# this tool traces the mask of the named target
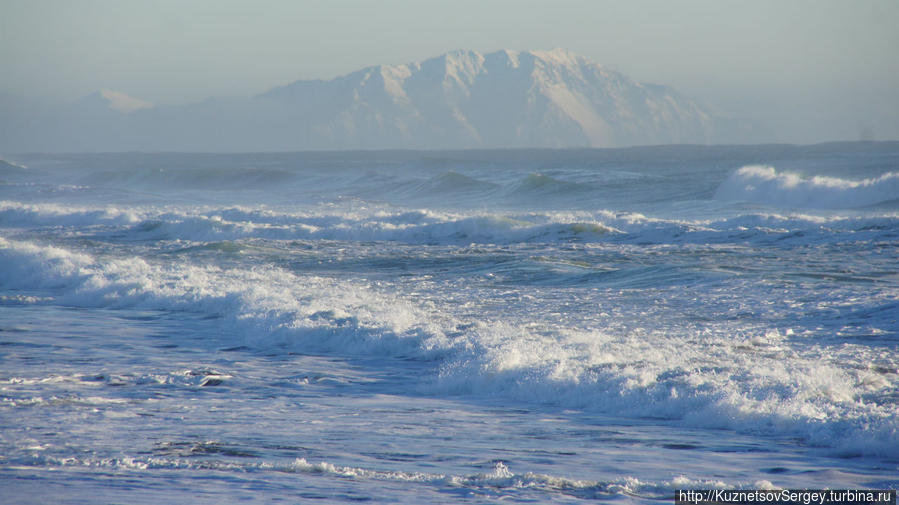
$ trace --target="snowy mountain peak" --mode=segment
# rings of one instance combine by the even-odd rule
[[[712,117],[702,106],[663,86],[645,86],[565,49],[518,51],[506,49],[485,54],[469,50],[452,51],[417,63],[376,66],[326,82],[300,81],[262,95],[309,119],[311,111],[321,111],[315,131],[331,132],[348,145],[360,147],[496,147],[537,146],[548,147],[581,146],[602,147],[651,143],[708,142],[712,134]],[[337,108],[324,111],[318,106],[323,100]]]
[[[16,133],[19,137],[47,139],[27,145],[19,141],[0,138],[0,148],[9,145],[16,149],[53,150],[228,150],[450,149],[540,147],[600,147],[733,141],[724,131],[752,132],[734,122],[719,120],[700,104],[665,86],[642,84],[565,49],[518,51],[506,49],[485,53],[469,50],[454,51],[413,63],[371,66],[328,80],[300,80],[247,99],[218,99],[182,106],[153,108],[153,113],[142,113],[153,104],[110,89],[101,90],[34,124],[33,132]],[[54,137],[41,132],[58,131]]]
[[[470,50],[453,51],[415,63],[371,67],[328,81],[298,81],[259,96],[302,121],[315,123],[302,138],[316,137],[325,132],[327,148],[372,148],[395,147],[422,148],[517,147],[602,147],[646,144],[709,143],[714,135],[714,120],[706,108],[665,86],[643,85],[565,49],[518,51],[506,49],[483,54]]]
[[[567,66],[571,67],[589,63],[587,59],[565,49],[558,48],[550,50],[534,50],[527,52],[545,63],[556,65]]]
[[[95,96],[105,102],[107,108],[113,111],[121,113],[128,114],[139,110],[152,108],[154,105],[150,102],[130,96],[124,93],[104,88],[97,92]]]
[[[485,59],[503,62],[507,67],[516,68],[520,65],[519,53],[517,51],[507,50],[502,50],[485,55]]]

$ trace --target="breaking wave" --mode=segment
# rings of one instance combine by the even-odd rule
[[[135,258],[111,259],[28,242],[0,239],[0,287],[32,297],[35,303],[47,303],[46,290],[53,291],[52,303],[75,306],[176,310],[207,314],[232,331],[222,332],[253,348],[406,357],[433,363],[439,370],[418,385],[424,393],[492,395],[629,416],[673,419],[690,426],[711,427],[794,436],[843,456],[864,454],[895,455],[899,448],[899,406],[888,398],[897,381],[896,363],[874,366],[877,350],[850,346],[833,349],[793,345],[790,331],[758,330],[735,335],[725,327],[700,333],[674,332],[647,319],[646,327],[620,335],[602,330],[552,329],[516,322],[453,314],[430,302],[383,291],[375,282],[329,278],[293,272],[274,266],[246,270],[186,261],[175,264]]]
[[[899,220],[889,213],[860,216],[821,216],[802,214],[753,213],[711,220],[686,220],[653,218],[637,213],[598,211],[563,211],[536,213],[445,212],[429,210],[336,208],[328,205],[299,212],[287,212],[243,207],[171,208],[139,207],[125,210],[115,207],[85,207],[0,201],[0,225],[9,229],[44,229],[57,232],[64,231],[108,240],[125,241],[168,240],[199,242],[214,242],[257,239],[270,240],[328,240],[443,245],[585,242],[621,242],[669,244],[674,243],[700,244],[741,242],[746,243],[829,243],[899,235]]]
[[[899,172],[887,172],[878,177],[859,180],[854,180],[824,176],[816,176],[808,178],[794,172],[779,172],[772,166],[751,165],[740,168],[718,188],[715,197],[720,200],[747,201],[788,207],[833,209],[867,207],[882,203],[899,201]]]
[[[270,472],[350,479],[360,481],[381,481],[468,490],[480,495],[509,497],[507,493],[535,492],[548,495],[561,494],[580,499],[611,499],[630,496],[659,500],[668,500],[677,489],[777,489],[767,480],[729,484],[715,480],[696,480],[681,476],[665,481],[652,482],[626,477],[605,481],[582,480],[531,472],[515,473],[504,462],[496,462],[491,472],[460,475],[373,469],[357,466],[338,465],[325,461],[311,462],[302,457],[291,461],[272,463],[219,458],[199,460],[187,458],[155,457],[68,457],[40,456],[28,459],[22,458],[15,461],[16,465],[46,468],[100,468],[123,472],[143,472],[157,470],[189,471],[206,470],[234,473],[261,473]],[[217,442],[209,441],[198,444],[213,446]]]

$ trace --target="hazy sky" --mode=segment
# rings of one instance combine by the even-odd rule
[[[620,71],[637,80],[668,84],[728,115],[750,117],[766,122],[782,141],[799,142],[860,138],[899,139],[899,0],[806,1],[776,0],[730,1],[645,0],[613,1],[591,0],[514,1],[468,0],[438,1],[416,0],[239,1],[233,0],[0,0],[0,91],[73,100],[104,87],[157,103],[180,104],[213,96],[254,94],[298,79],[335,77],[373,64],[417,61],[455,49],[477,50],[565,48]]]

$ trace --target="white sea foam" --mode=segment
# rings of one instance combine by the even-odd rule
[[[334,350],[346,347],[349,351],[362,353],[373,349],[388,353],[408,348],[436,348],[438,343],[418,339],[421,335],[439,337],[440,333],[422,325],[430,326],[428,317],[411,303],[372,291],[363,283],[341,282],[318,276],[298,276],[278,268],[246,270],[221,268],[216,266],[183,264],[176,265],[154,264],[138,258],[122,260],[99,260],[87,254],[72,252],[53,246],[43,246],[0,238],[0,262],[6,266],[0,273],[0,285],[7,289],[30,289],[53,288],[57,303],[91,307],[133,307],[149,309],[202,311],[209,314],[217,314],[246,329],[249,339],[265,339],[260,345],[276,345],[299,339],[299,344],[312,350]]]
[[[360,481],[381,481],[429,486],[448,489],[463,489],[492,494],[507,492],[535,491],[539,493],[568,495],[582,499],[595,499],[636,496],[648,499],[669,499],[676,489],[777,489],[769,481],[725,483],[719,480],[698,480],[680,476],[668,480],[648,481],[626,476],[606,481],[584,480],[531,472],[515,472],[502,462],[497,462],[492,471],[472,474],[448,474],[371,469],[360,466],[339,465],[324,461],[309,462],[304,457],[288,462],[271,463],[230,459],[198,459],[162,457],[63,457],[43,455],[36,451],[32,458],[19,458],[14,464],[23,467],[37,466],[61,469],[74,468],[102,468],[124,472],[150,472],[159,470],[194,471],[212,470],[226,472],[247,473],[272,472],[349,479]],[[216,448],[216,441],[206,441],[199,444]]]
[[[26,503],[33,489],[121,502],[103,476],[125,473],[147,503],[155,500],[159,479],[181,481],[181,491],[219,489],[232,500],[309,492],[317,498],[418,503],[484,497],[538,501],[607,499],[630,503],[670,498],[671,489],[686,487],[774,487],[769,481],[742,482],[758,473],[785,487],[820,487],[838,483],[896,487],[890,470],[899,451],[899,331],[898,202],[894,201],[897,143],[843,146],[654,149],[617,151],[227,155],[145,154],[26,156],[29,170],[6,166],[0,182],[0,417],[6,419],[0,465]],[[775,160],[778,168],[730,169],[756,160]],[[260,482],[235,496],[234,483]]]
[[[237,207],[186,207],[178,209],[98,207],[65,206],[57,204],[28,204],[0,201],[0,225],[10,229],[49,228],[55,231],[95,235],[99,238],[113,237],[117,240],[169,240],[208,242],[250,239],[298,240],[390,241],[411,244],[487,244],[633,241],[643,243],[685,243],[748,242],[782,240],[817,243],[864,239],[868,235],[876,236],[899,227],[899,223],[892,214],[856,216],[797,214],[755,213],[719,219],[685,220],[648,217],[642,214],[605,211],[561,211],[530,213],[469,211],[456,212],[386,208],[339,208],[329,205],[289,212]]]
[[[875,178],[855,180],[824,176],[805,177],[794,172],[779,172],[772,166],[750,165],[739,169],[719,187],[715,195],[717,199],[766,203],[787,207],[810,208],[850,208],[871,206],[879,203],[899,200],[899,172],[887,172]]]
[[[211,265],[155,263],[145,259],[103,259],[53,246],[0,239],[0,284],[6,289],[53,288],[56,303],[84,306],[198,311],[217,315],[249,345],[259,348],[286,348],[300,351],[411,356],[441,362],[441,373],[418,386],[428,394],[457,393],[497,395],[622,415],[671,418],[689,425],[788,434],[844,454],[894,454],[899,448],[899,405],[869,400],[899,388],[896,363],[880,372],[869,370],[866,364],[877,357],[876,350],[858,346],[843,354],[818,346],[794,346],[784,332],[756,330],[742,336],[712,327],[704,334],[649,327],[622,334],[600,330],[542,329],[510,314],[509,321],[455,316],[427,300],[416,301],[384,292],[371,283],[297,274],[275,267],[235,269]]]
[[[49,203],[35,204],[29,204],[11,201],[0,201],[0,225],[18,227],[53,226],[88,226],[101,224],[110,225],[119,225],[134,224],[140,220],[137,214],[129,210],[122,210],[115,207],[82,207]]]

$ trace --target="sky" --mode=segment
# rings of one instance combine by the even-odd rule
[[[410,63],[462,48],[480,51],[565,48],[641,81],[669,85],[725,115],[762,121],[782,142],[803,143],[857,139],[899,140],[899,1],[895,0],[627,0],[452,0],[252,0],[0,0],[0,92],[51,99],[74,100],[106,87],[158,104],[184,104],[215,96],[248,96],[300,79],[328,79],[372,65]]]

